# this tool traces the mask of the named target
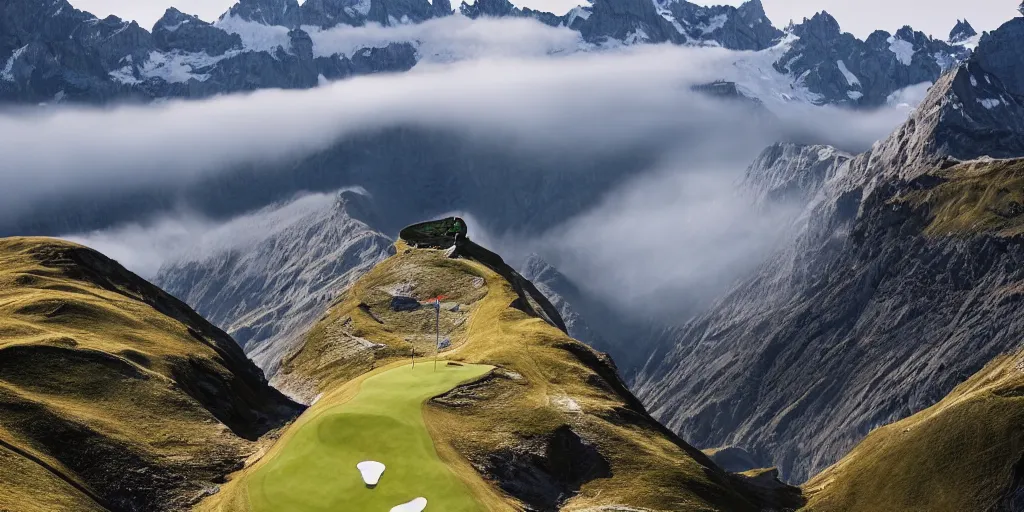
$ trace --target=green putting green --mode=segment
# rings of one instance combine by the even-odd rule
[[[466,486],[439,458],[425,425],[422,412],[424,401],[486,374],[492,367],[481,365],[449,365],[439,362],[436,372],[432,363],[417,363],[414,370],[408,365],[389,370],[366,379],[355,396],[349,401],[320,410],[311,407],[312,418],[295,426],[295,433],[284,440],[281,449],[246,479],[250,505],[253,511],[321,511],[386,512],[419,496],[428,499],[427,511],[483,511]],[[375,489],[367,488],[356,466],[360,462],[369,460],[381,462],[387,467]]]

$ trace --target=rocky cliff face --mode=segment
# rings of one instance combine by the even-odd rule
[[[970,219],[955,224],[959,229],[936,230],[931,224],[952,214],[928,201],[911,202],[904,199],[911,193],[934,193],[961,160],[1021,156],[1020,95],[1014,85],[1024,74],[1024,66],[983,42],[976,56],[945,75],[905,125],[870,151],[842,164],[817,190],[793,242],[717,304],[713,309],[682,328],[652,356],[637,382],[637,392],[659,418],[701,447],[743,447],[761,464],[777,464],[789,481],[801,481],[834,462],[874,427],[900,419],[931,405],[997,355],[1019,346],[1018,286],[1024,275],[1019,270],[1024,251],[1019,236],[985,229]],[[1017,33],[1024,23],[1019,17],[986,38],[990,43]],[[997,181],[980,185],[999,195],[1005,187]],[[994,210],[1013,217],[1014,209],[1008,206]],[[988,211],[985,206],[957,211]],[[965,192],[952,197],[976,197]]]
[[[336,196],[310,196],[282,206],[273,206],[236,220],[209,234],[184,254],[165,264],[155,279],[164,288],[188,303],[212,322],[224,328],[267,373],[273,375],[282,355],[300,343],[300,337],[324,312],[337,293],[393,252],[392,241],[366,224],[361,218],[373,218],[367,198],[355,192],[343,192]]]
[[[900,89],[925,82],[934,82],[941,74],[967,56],[968,50],[964,47],[933,39],[908,27],[901,28],[895,35],[878,30],[862,41],[847,33],[842,33],[838,22],[826,12],[821,12],[791,28],[791,34],[797,38],[782,57],[774,65],[778,71],[800,77],[811,91],[820,94],[825,102],[865,106],[884,105],[891,94]]]

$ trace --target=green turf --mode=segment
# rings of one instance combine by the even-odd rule
[[[484,510],[476,502],[468,489],[439,458],[425,425],[422,413],[424,401],[485,374],[493,367],[481,365],[450,366],[440,362],[435,373],[433,363],[417,363],[414,371],[409,365],[387,371],[364,381],[357,395],[347,402],[319,411],[314,407],[311,411],[315,416],[304,422],[273,459],[262,465],[247,481],[251,509],[255,511],[282,511],[359,510],[387,512],[392,507],[422,496],[428,500],[427,510],[454,512]],[[366,487],[355,465],[364,460],[377,460],[387,468],[375,490]]]

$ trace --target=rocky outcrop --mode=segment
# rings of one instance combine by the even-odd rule
[[[242,39],[236,34],[232,34],[217,28],[193,15],[187,15],[173,8],[169,8],[164,15],[154,26],[152,34],[156,48],[166,52],[177,50],[192,53],[205,52],[211,56],[221,56],[230,50],[242,50]]]
[[[951,43],[963,43],[978,35],[977,31],[973,28],[969,22],[966,20],[958,20],[956,24],[950,33],[948,41]]]
[[[601,336],[591,329],[584,318],[578,313],[570,302],[566,299],[565,295],[571,295],[575,298],[580,298],[580,292],[570,280],[536,254],[531,254],[523,265],[521,271],[522,276],[536,285],[538,289],[551,303],[558,310],[570,336],[600,350],[604,348]]]
[[[337,293],[393,252],[392,241],[366,224],[362,219],[372,220],[373,214],[369,199],[355,192],[343,192],[337,196],[310,196],[288,204],[272,206],[232,222],[189,247],[162,267],[155,279],[164,288],[188,303],[212,322],[223,327],[270,376],[275,372],[282,355],[295,347],[301,336],[324,312]]]
[[[837,460],[873,429],[927,408],[1001,352],[1018,348],[1020,324],[1016,291],[1024,278],[1019,269],[1024,250],[1018,237],[977,230],[937,235],[929,226],[933,216],[928,202],[910,203],[899,198],[913,191],[925,194],[944,181],[942,170],[961,160],[1022,155],[1019,101],[1007,86],[1021,69],[1012,65],[985,67],[990,50],[981,47],[977,55],[940,79],[919,109],[889,138],[837,168],[808,207],[797,236],[756,273],[729,293],[708,313],[692,321],[659,348],[637,380],[636,391],[658,418],[701,447],[735,446],[770,464],[778,465],[788,481],[801,481]],[[1001,27],[989,40],[994,42],[1020,28],[1022,18]]]
[[[900,89],[925,82],[933,82],[945,71],[967,56],[966,50],[931,38],[908,27],[901,28],[895,35],[880,30],[873,33],[864,42],[847,33],[842,33],[838,22],[830,15],[823,11],[793,27],[790,32],[795,38],[788,50],[775,64],[776,70],[795,76],[811,91],[822,96],[822,102],[848,104],[858,106],[876,106],[885,104],[889,96]]]
[[[793,204],[806,205],[819,193],[824,183],[835,176],[844,163],[851,159],[850,155],[829,146],[815,145],[802,145],[790,143],[777,143],[764,150],[748,169],[740,188],[759,205],[784,204]]]

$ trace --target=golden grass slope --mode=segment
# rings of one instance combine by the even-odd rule
[[[796,489],[728,474],[652,419],[619,380],[612,362],[543,321],[511,306],[519,298],[510,283],[478,261],[445,258],[443,251],[410,248],[399,242],[397,253],[358,281],[309,333],[304,346],[286,358],[276,382],[307,399],[322,395],[309,414],[351,396],[364,376],[409,359],[414,346],[419,357],[431,354],[434,340],[434,312],[432,307],[410,312],[393,312],[389,303],[396,292],[422,300],[444,294],[441,331],[452,340],[452,348],[441,354],[442,359],[496,366],[482,381],[461,387],[427,403],[425,418],[439,454],[489,510],[753,510],[799,506],[802,502]],[[240,506],[238,486],[231,486],[213,501]]]
[[[228,336],[202,319],[188,307],[99,253],[65,241],[37,238],[0,238],[0,511],[115,510],[182,510],[215,490],[225,475],[239,468],[263,434],[295,416],[301,409],[268,386],[261,374]]]
[[[998,358],[957,388],[936,405],[896,423],[876,429],[847,456],[803,486],[809,498],[808,510],[919,511],[966,511],[1019,510],[1024,503],[1024,490],[1020,487],[1024,469],[1024,353]]]
[[[938,179],[940,183],[926,189],[909,193],[902,199],[917,208],[927,208],[930,221],[925,233],[930,236],[967,235],[989,233],[1001,236],[1013,236],[1024,233],[1024,159],[1011,160],[981,160],[962,163],[946,169],[933,172],[925,179]]]

